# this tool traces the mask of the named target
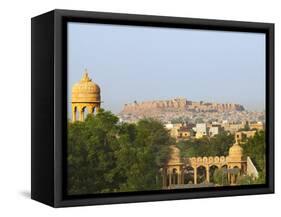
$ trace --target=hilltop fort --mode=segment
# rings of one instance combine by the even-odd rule
[[[184,98],[173,98],[175,99],[163,100],[158,100],[138,102],[134,102],[129,104],[125,104],[123,109],[121,113],[123,114],[127,114],[132,113],[138,115],[140,115],[149,111],[175,111],[184,111],[207,112],[224,112],[239,111],[243,111],[245,110],[243,106],[239,104],[229,103],[218,103],[204,102],[202,101],[198,102],[190,101]]]

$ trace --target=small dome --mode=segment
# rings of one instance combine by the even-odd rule
[[[175,145],[174,145],[170,146],[171,151],[170,156],[170,158],[168,164],[180,163],[181,162],[180,153],[179,147],[178,149]]]
[[[243,148],[237,143],[235,143],[231,148],[230,146],[229,152],[229,156],[232,157],[242,157],[243,155]]]
[[[86,69],[85,72],[79,82],[73,85],[72,90],[72,102],[100,102],[100,87],[90,79],[88,74]]]

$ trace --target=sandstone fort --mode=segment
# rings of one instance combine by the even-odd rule
[[[157,110],[161,111],[162,110],[177,110],[188,111],[209,112],[218,112],[239,111],[243,111],[245,110],[243,106],[238,104],[230,103],[216,103],[204,102],[202,101],[198,102],[190,101],[184,98],[174,98],[176,99],[164,100],[157,100],[140,102],[136,102],[128,104],[125,104],[122,113],[141,113],[146,111]]]

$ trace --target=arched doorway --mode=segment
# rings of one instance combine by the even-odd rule
[[[184,184],[194,184],[194,168],[190,166],[187,166],[184,170],[184,175],[183,173],[184,177]]]
[[[85,120],[90,113],[89,109],[86,105],[83,109],[83,113],[84,117],[83,119]]]
[[[178,183],[178,176],[177,171],[178,170],[174,169],[172,171],[172,185],[177,185]]]
[[[231,184],[237,184],[238,177],[240,174],[240,168],[237,166],[235,166],[232,170],[233,179],[233,183]]]
[[[214,177],[215,173],[218,169],[218,166],[214,165],[213,165],[209,167],[209,173],[210,179],[209,179],[211,183],[215,183]]]
[[[199,166],[197,169],[197,184],[198,184],[202,183],[206,181],[206,168],[203,166]]]
[[[165,171],[165,177],[166,181],[165,179],[166,183],[165,181],[166,186],[164,187],[169,187],[171,185],[170,180],[170,175],[171,177],[170,170],[169,172],[167,168]]]
[[[227,165],[223,165],[220,170],[221,170],[222,176],[222,182],[221,180],[222,184],[223,185],[228,185],[230,180],[229,177],[229,172],[228,167]]]

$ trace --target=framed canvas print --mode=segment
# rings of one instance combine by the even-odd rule
[[[264,23],[229,21],[93,12],[60,10],[55,10],[32,19],[32,198],[36,200],[55,207],[195,198],[273,193],[274,189],[274,24]]]

